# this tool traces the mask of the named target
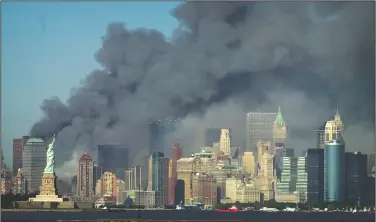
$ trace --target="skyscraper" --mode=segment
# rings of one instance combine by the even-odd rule
[[[86,199],[90,198],[93,194],[94,190],[93,185],[93,160],[92,158],[89,154],[85,153],[80,157],[77,172],[77,193],[76,191],[77,196],[81,198]]]
[[[307,158],[304,156],[302,156],[297,158],[297,175],[296,186],[296,190],[301,196],[301,198],[299,199],[306,201],[307,199],[308,178],[307,177]],[[305,198],[302,198],[302,194],[303,196]]]
[[[367,155],[367,175],[370,177],[372,177],[373,174],[375,174],[375,152],[372,153]]]
[[[130,186],[131,190],[140,190],[142,187],[142,166],[138,165],[130,169],[131,177]]]
[[[254,175],[255,171],[255,158],[252,152],[244,152],[244,154],[242,160],[243,170],[244,168],[245,173],[249,174]]]
[[[93,193],[95,190],[95,188],[97,180],[102,176],[99,173],[99,168],[96,162],[94,160],[93,165]]]
[[[338,109],[333,120],[330,120],[326,122],[325,127],[325,143],[328,143],[332,141],[333,140],[343,140],[343,133],[344,125],[342,121]]]
[[[221,151],[226,155],[230,155],[231,140],[230,137],[230,130],[228,129],[221,129],[220,142],[220,151]]]
[[[126,145],[98,145],[98,167],[100,167],[100,174],[102,174],[107,171],[107,172],[111,172],[117,174],[115,175],[123,180],[124,180],[124,173],[126,169],[128,169],[129,156],[128,155],[128,146]]]
[[[273,125],[273,147],[284,147],[285,141],[287,137],[287,132],[286,125],[282,116],[281,110],[280,106],[279,106],[276,118]],[[271,152],[274,153],[274,150]]]
[[[175,189],[177,178],[177,160],[178,160],[183,157],[182,153],[182,149],[178,143],[173,143],[172,148],[171,170],[171,176],[169,179],[169,203],[172,204],[174,203],[175,199]]]
[[[325,174],[325,178],[324,182],[325,188],[324,193],[325,191],[325,200],[328,202],[340,202],[344,201],[345,197],[345,186],[344,188],[345,180],[345,145],[341,141],[337,140],[333,140],[325,144],[325,150],[324,154],[325,162],[324,170]]]
[[[277,144],[279,147],[280,143],[284,143],[286,135],[286,125],[282,118],[282,114],[280,108],[277,113],[271,113],[253,112],[247,113],[247,144],[246,151],[254,152],[255,156],[258,156],[257,151],[257,145],[258,141],[271,141],[273,147]],[[268,151],[272,151],[272,149]]]
[[[307,192],[308,202],[311,204],[320,204],[324,202],[324,149],[308,149],[307,158],[308,183]]]
[[[164,154],[160,152],[154,152],[151,154],[152,170],[152,190],[155,191],[162,193],[163,191],[163,167],[161,159],[162,158],[164,157]]]
[[[265,153],[270,153],[269,151],[271,147],[272,146],[270,141],[258,141],[257,146],[257,153],[256,151],[257,155],[256,162],[257,170],[260,166],[259,165],[264,154]]]
[[[16,176],[18,173],[18,169],[22,168],[22,157],[23,147],[28,137],[24,137],[22,138],[17,138],[13,139],[13,176]]]
[[[150,138],[149,142],[150,150],[151,153],[156,152],[160,152],[165,153],[166,151],[170,152],[171,151],[166,149],[171,145],[175,138],[172,137],[173,132],[175,131],[176,125],[179,121],[175,118],[174,117],[170,117],[160,120],[153,120],[149,121],[149,134]]]
[[[281,180],[277,184],[278,193],[281,194],[290,194],[296,191],[297,176],[298,166],[298,158],[294,157],[283,157],[282,160],[282,167]]]
[[[39,187],[41,183],[41,179],[46,163],[46,146],[43,140],[38,138],[29,138],[26,142],[23,148],[22,159],[22,173],[24,176],[27,183],[27,189],[28,193],[33,193],[39,191]]]
[[[215,143],[219,142],[221,134],[221,128],[207,128],[205,132],[205,146],[213,147],[213,143]]]
[[[169,172],[169,165],[170,161],[167,157],[163,157],[159,160],[161,161],[162,169],[162,175],[163,187],[162,196],[163,200],[161,201],[163,204],[167,204],[168,203],[169,191],[169,176],[168,178]]]
[[[345,174],[346,174],[345,184],[346,188],[346,200],[350,203],[357,203],[358,200],[361,201],[365,199],[365,195],[369,195],[364,192],[364,188],[366,187],[367,169],[367,155],[356,152],[352,153],[348,152],[349,153],[345,153],[346,158],[345,162],[346,162]]]

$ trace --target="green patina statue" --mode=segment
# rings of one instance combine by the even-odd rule
[[[46,155],[46,166],[44,170],[44,173],[54,173],[54,162],[55,164],[54,157],[54,151],[55,135],[54,136],[52,141],[48,146],[48,147]]]

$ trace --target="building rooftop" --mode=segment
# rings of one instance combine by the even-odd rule
[[[86,153],[84,153],[80,158],[79,162],[80,161],[87,160],[92,160],[92,158],[90,154]]]
[[[40,138],[29,138],[27,141],[27,143],[44,143],[44,141]]]
[[[282,127],[286,126],[285,125],[284,119],[283,119],[280,106],[279,106],[275,122],[274,122],[277,126]]]

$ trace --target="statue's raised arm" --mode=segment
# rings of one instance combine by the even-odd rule
[[[52,145],[55,143],[56,135],[55,133],[51,144]]]

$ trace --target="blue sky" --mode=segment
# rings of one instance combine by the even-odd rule
[[[79,85],[81,80],[91,71],[99,66],[94,59],[94,53],[101,47],[101,38],[105,33],[107,24],[111,22],[125,22],[128,28],[152,28],[163,32],[166,36],[170,36],[174,28],[178,26],[178,22],[170,15],[170,11],[180,3],[176,2],[54,2],[2,2],[2,59],[1,63],[2,73],[2,147],[6,164],[12,164],[12,139],[21,137],[27,134],[33,123],[42,117],[42,113],[39,107],[43,99],[53,96],[58,96],[63,102],[68,98],[71,88]]]

